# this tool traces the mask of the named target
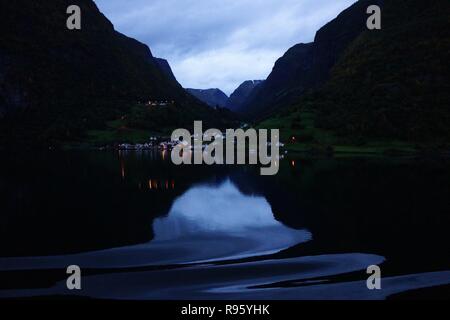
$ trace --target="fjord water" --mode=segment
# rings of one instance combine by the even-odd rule
[[[1,159],[0,186],[1,207],[0,220],[0,298],[77,295],[83,297],[123,299],[383,299],[446,286],[450,285],[450,217],[450,161],[443,159],[381,158],[329,158],[289,157],[281,161],[279,174],[272,177],[261,177],[257,166],[176,166],[171,164],[168,153],[155,150],[138,152],[91,151],[52,152],[20,155],[4,154]],[[77,293],[66,289],[66,267],[70,265],[79,265],[83,272],[83,289]],[[368,290],[366,268],[370,265],[380,265],[382,272],[382,290]],[[425,295],[436,296],[440,290],[427,290]]]

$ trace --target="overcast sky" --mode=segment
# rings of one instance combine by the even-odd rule
[[[229,95],[241,83],[246,80],[265,79],[271,71],[275,61],[285,53],[289,48],[298,43],[312,41],[317,30],[356,0],[95,0],[100,9],[113,23],[118,31],[135,38],[149,45],[154,55],[168,60],[178,80],[184,87],[204,89],[209,88],[219,88]]]

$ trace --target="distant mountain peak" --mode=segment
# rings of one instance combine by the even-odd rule
[[[185,90],[187,91],[201,101],[207,104],[212,107],[217,107],[217,106],[222,108],[226,107],[228,100],[228,96],[221,90],[217,88],[205,89],[197,89],[189,88]]]
[[[257,87],[264,83],[264,80],[247,80],[242,83],[230,96],[227,103],[227,108],[235,112],[241,112],[242,107],[253,92]]]

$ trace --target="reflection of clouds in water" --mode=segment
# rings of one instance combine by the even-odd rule
[[[205,185],[193,187],[175,201],[167,217],[154,220],[155,241],[145,244],[66,256],[9,258],[0,258],[0,270],[61,269],[73,263],[86,268],[116,268],[201,263],[184,268],[152,268],[148,270],[128,272],[121,271],[90,275],[82,279],[86,283],[83,294],[89,297],[108,299],[230,299],[244,300],[257,299],[384,299],[390,295],[411,290],[449,284],[449,271],[386,277],[382,279],[383,290],[368,290],[365,279],[361,280],[360,276],[348,277],[352,273],[366,269],[369,264],[381,265],[385,258],[371,254],[354,253],[322,255],[279,259],[267,258],[263,260],[204,265],[210,262],[270,254],[311,239],[311,234],[305,230],[295,230],[287,227],[275,220],[269,204],[265,198],[257,196],[248,196],[241,193],[230,180],[218,185]],[[0,290],[0,298],[51,296],[68,295],[66,282],[62,281],[49,288],[18,290]],[[331,282],[327,279],[334,276],[337,282]],[[286,287],[280,286],[280,282],[289,283]]]
[[[288,228],[283,225],[274,218],[271,207],[265,198],[257,196],[249,196],[242,194],[234,184],[229,180],[217,186],[205,185],[194,187],[177,199],[175,201],[167,217],[155,220],[154,224],[155,240],[166,240],[190,236],[194,234],[203,235],[210,233],[225,235],[245,235],[246,232],[259,230],[263,233],[265,228],[277,229],[281,232]]]
[[[271,254],[298,244],[311,240],[311,234],[306,230],[297,230],[289,228],[275,220],[269,204],[265,198],[257,196],[249,196],[242,194],[232,182],[227,181],[219,185],[205,185],[193,187],[180,197],[175,200],[167,217],[155,220],[153,225],[155,238],[148,243],[137,245],[63,256],[7,258],[0,258],[0,270],[18,270],[39,269],[63,267],[74,263],[82,267],[98,268],[127,267],[189,263],[234,259]]]

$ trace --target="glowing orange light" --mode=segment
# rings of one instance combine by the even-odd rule
[[[123,160],[121,160],[121,176],[123,180],[125,177],[125,166]]]

